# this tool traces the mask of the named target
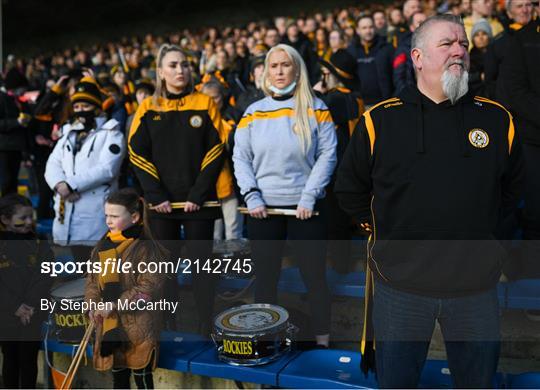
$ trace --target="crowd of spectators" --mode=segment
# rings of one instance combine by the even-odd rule
[[[150,32],[88,47],[67,48],[62,52],[43,53],[30,58],[8,56],[5,62],[0,115],[4,118],[0,135],[0,167],[2,179],[2,194],[15,191],[20,162],[33,162],[40,194],[39,218],[53,218],[50,200],[53,194],[43,178],[47,159],[60,135],[61,126],[73,117],[68,97],[83,76],[93,77],[98,83],[103,95],[103,112],[120,123],[121,130],[126,136],[137,107],[145,97],[152,94],[156,83],[156,56],[158,48],[164,43],[176,44],[186,51],[195,80],[195,88],[201,91],[206,83],[206,90],[217,101],[223,117],[233,126],[237,124],[248,105],[264,96],[260,83],[265,53],[280,43],[288,44],[299,52],[306,64],[310,83],[323,93],[321,61],[326,61],[340,49],[344,49],[356,59],[357,92],[367,108],[398,93],[406,86],[415,84],[415,76],[410,54],[412,32],[429,16],[444,13],[462,16],[470,42],[470,57],[469,88],[475,93],[513,107],[500,70],[515,33],[538,16],[537,4],[529,0],[408,0],[384,5],[373,3],[292,17],[277,17],[273,20],[251,21],[242,26],[218,26],[195,30],[184,29],[165,36],[157,36]],[[126,184],[126,162],[122,170],[121,186]],[[26,131],[11,131],[19,127]]]

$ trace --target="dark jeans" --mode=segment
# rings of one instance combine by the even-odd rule
[[[373,313],[373,322],[375,334],[375,342],[376,368],[379,388],[414,388],[418,386],[423,367],[426,359],[436,320],[439,322],[444,339],[454,388],[492,388],[498,363],[500,347],[500,337],[499,310],[497,294],[495,289],[482,293],[464,297],[440,299],[416,295],[399,291],[376,281],[375,286]]]
[[[214,220],[188,220],[151,217],[150,222],[151,229],[155,238],[161,242],[171,252],[170,261],[175,261],[179,258],[183,244],[181,240],[180,232],[183,225],[186,242],[187,257],[192,260],[199,258],[203,262],[212,255],[212,249],[214,225]],[[210,333],[212,325],[215,293],[215,288],[217,281],[216,275],[202,270],[198,273],[192,270],[192,281],[193,291],[198,312],[200,333],[206,336]],[[178,287],[175,275],[171,275],[175,278],[168,279],[165,286],[165,297],[169,300],[177,300]],[[174,330],[175,326],[170,324],[173,318],[165,318],[166,324],[169,323],[168,327]]]
[[[252,254],[254,260],[256,277],[255,286],[255,302],[277,304],[277,289],[281,268],[281,261],[285,240],[289,239],[306,288],[313,321],[312,327],[316,336],[330,333],[330,296],[326,280],[326,222],[323,214],[303,221],[290,216],[272,216],[262,220],[249,217],[247,221],[248,235],[251,242]]]
[[[18,185],[18,175],[22,158],[20,151],[0,151],[0,192],[2,196],[11,193],[16,193]]]
[[[2,374],[5,388],[35,388],[38,370],[37,359],[40,343],[39,341],[2,341],[2,347],[3,359]]]

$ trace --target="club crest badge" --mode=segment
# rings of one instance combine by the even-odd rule
[[[483,130],[478,128],[473,128],[475,129],[470,130],[468,137],[470,142],[474,147],[479,148],[481,149],[486,147],[489,143],[489,137],[486,131]]]
[[[202,126],[203,121],[202,117],[198,115],[193,115],[195,116],[191,116],[189,120],[190,125],[195,128],[198,128]]]

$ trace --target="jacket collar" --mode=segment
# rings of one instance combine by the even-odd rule
[[[403,102],[415,104],[419,104],[423,102],[423,98],[430,102],[431,100],[423,95],[416,86],[408,86],[399,93],[397,97],[401,99]],[[466,95],[460,98],[453,106],[463,103],[473,101],[474,96],[470,90],[469,90]],[[451,106],[450,102],[447,100],[438,104],[442,107]]]
[[[109,119],[108,121],[106,117],[101,116],[96,118],[96,127],[89,131],[89,135],[96,133],[103,130],[113,130],[118,127],[119,122],[114,119]],[[65,125],[66,135],[72,132],[80,129],[77,128],[70,124]]]

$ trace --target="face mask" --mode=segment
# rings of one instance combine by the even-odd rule
[[[269,86],[270,91],[272,91],[275,95],[282,96],[290,94],[295,88],[297,83],[295,81],[288,86],[282,89],[280,89],[272,85]]]
[[[79,120],[83,125],[85,130],[89,130],[94,126],[96,114],[93,110],[91,111],[85,111],[75,112],[73,115],[74,118]]]

